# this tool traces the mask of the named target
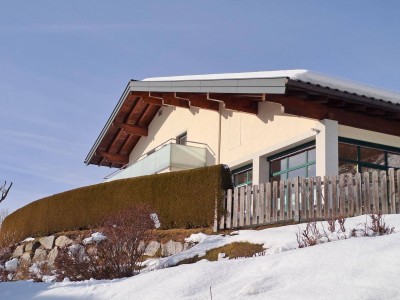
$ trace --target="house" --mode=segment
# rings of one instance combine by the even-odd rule
[[[297,176],[306,177],[400,168],[400,94],[349,81],[304,70],[279,71],[150,78],[139,81],[130,80],[114,110],[86,158],[85,163],[118,169],[105,180],[110,180],[225,163],[232,169],[235,186],[290,178]]]

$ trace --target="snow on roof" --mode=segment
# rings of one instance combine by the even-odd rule
[[[365,84],[330,76],[307,70],[298,69],[300,70],[261,71],[257,72],[229,73],[194,75],[182,76],[160,77],[147,78],[142,81],[186,81],[195,80],[199,81],[212,80],[235,79],[262,79],[285,78],[321,86],[327,88],[338,90],[367,97],[389,101],[400,105],[400,93],[387,90],[375,87]]]

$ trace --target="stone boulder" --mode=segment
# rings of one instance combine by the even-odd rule
[[[47,258],[47,251],[45,249],[38,248],[35,252],[32,261],[33,263],[42,262],[46,260]]]
[[[183,247],[182,243],[178,242],[175,242],[171,240],[165,244],[161,244],[162,252],[162,256],[168,256],[176,254],[182,252],[183,248]]]
[[[39,239],[40,244],[42,245],[45,249],[50,250],[54,247],[55,236],[46,236],[48,237],[43,237]]]
[[[160,243],[156,241],[151,241],[148,245],[145,250],[144,255],[150,256],[154,256],[157,252],[160,247]]]
[[[37,241],[35,242],[30,242],[25,245],[25,252],[30,251],[34,252],[35,250],[41,246],[41,244]]]
[[[25,263],[30,264],[32,260],[31,257],[31,252],[24,252],[22,256],[20,258],[20,263]]]
[[[58,248],[57,246],[53,248],[49,253],[47,257],[47,262],[49,266],[54,266],[54,263],[56,258],[58,254]]]
[[[68,246],[72,244],[73,242],[74,241],[70,239],[66,236],[59,236],[55,241],[55,246],[57,246],[61,248],[62,247]]]
[[[13,253],[13,257],[12,255],[13,258],[18,258],[24,253],[24,249],[25,245],[20,245],[16,247]]]

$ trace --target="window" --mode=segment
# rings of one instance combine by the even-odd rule
[[[184,134],[179,135],[176,139],[176,143],[182,145],[186,145],[187,141],[187,132],[182,133]]]
[[[243,186],[252,185],[252,164],[250,164],[232,171],[233,183],[234,187],[239,187]]]
[[[270,163],[270,181],[277,181],[289,179],[299,176],[305,178],[317,175],[316,174],[316,158],[315,141],[294,148],[269,157],[268,160]]]
[[[369,172],[383,170],[387,171],[390,168],[400,169],[400,149],[383,145],[371,143],[345,138],[339,138],[339,174],[362,172]]]

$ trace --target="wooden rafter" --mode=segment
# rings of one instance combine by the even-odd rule
[[[175,93],[175,97],[179,98],[188,99],[190,107],[196,107],[215,111],[219,111],[219,105],[217,102],[213,101],[207,100],[207,95],[205,94],[185,93]]]
[[[105,151],[98,150],[97,153],[98,155],[103,157],[109,162],[121,164],[127,164],[129,161],[129,156],[127,155],[123,155],[110,153]]]
[[[122,123],[118,122],[113,122],[114,126],[118,127],[123,129],[125,133],[133,135],[144,136],[148,136],[148,128],[143,126],[139,126]]]

